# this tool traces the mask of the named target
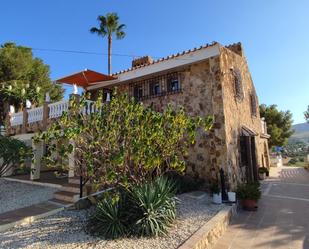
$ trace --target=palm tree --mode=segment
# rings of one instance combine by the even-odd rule
[[[113,34],[115,34],[117,39],[123,39],[125,36],[125,32],[123,31],[126,26],[123,24],[119,24],[119,18],[117,14],[118,13],[108,13],[104,16],[99,15],[97,19],[99,22],[99,27],[92,27],[90,30],[91,33],[95,33],[99,36],[103,37],[107,36],[108,40],[108,73],[110,76],[111,72],[111,58],[112,42],[112,38]]]

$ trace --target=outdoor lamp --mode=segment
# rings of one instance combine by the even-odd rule
[[[31,109],[32,102],[31,104],[30,100],[27,99],[26,102],[26,107],[27,109]]]
[[[50,102],[50,97],[49,92],[46,92],[45,97],[45,102]]]
[[[10,105],[10,112],[11,114],[15,113],[15,107],[12,105]]]
[[[110,97],[110,93],[108,91],[106,97],[106,102],[110,102],[111,98]]]

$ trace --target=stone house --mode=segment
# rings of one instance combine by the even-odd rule
[[[188,113],[193,116],[197,115],[202,116],[213,115],[215,119],[213,129],[209,132],[199,134],[196,144],[191,148],[187,160],[187,173],[193,176],[208,180],[216,175],[222,167],[231,186],[235,186],[237,182],[258,179],[258,167],[269,167],[268,135],[266,129],[266,125],[259,112],[259,102],[241,43],[225,46],[214,42],[214,43],[156,60],[148,56],[133,60],[132,67],[109,76],[88,70],[59,79],[58,82],[79,85],[91,93],[92,98],[95,98],[102,89],[108,101],[115,86],[122,92],[126,92],[145,105],[150,106],[160,112],[170,103],[175,106],[183,106]],[[28,126],[25,115],[21,122],[22,114],[18,113],[11,116],[11,126],[10,131],[11,135],[20,136],[24,133],[34,133],[39,129],[47,128],[45,119],[57,118],[67,108],[62,100],[62,104],[47,104],[35,118],[31,118],[32,124]],[[31,109],[31,113],[26,115],[29,122],[29,117],[36,112]]]

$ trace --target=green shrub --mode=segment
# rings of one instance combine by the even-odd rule
[[[87,228],[88,232],[93,235],[103,237],[106,239],[115,239],[123,236],[128,233],[127,226],[127,218],[126,218],[123,205],[125,204],[122,197],[116,196],[107,195],[97,204],[95,212],[90,219],[88,223]]]
[[[268,174],[269,172],[269,170],[265,167],[259,167],[258,170],[259,173],[264,174],[262,173]]]
[[[215,181],[211,183],[210,188],[212,194],[219,194],[220,193],[220,189],[218,181]]]
[[[247,199],[257,200],[260,199],[261,195],[260,186],[258,182],[254,182],[256,183],[250,183],[242,184],[238,186],[236,191],[237,197],[238,198],[242,200]]]
[[[167,178],[159,177],[152,181],[132,187],[128,189],[119,190],[119,192],[112,195],[105,196],[98,204],[94,214],[90,219],[87,226],[87,229],[90,234],[103,237],[106,239],[114,239],[128,235],[143,236],[158,236],[167,234],[168,229],[176,217],[176,205],[177,199],[174,197],[175,193],[175,184]]]
[[[300,157],[297,159],[301,162],[304,162],[306,160],[302,157]]]
[[[295,164],[299,161],[298,160],[297,158],[293,158],[289,160],[288,164],[291,165]]]
[[[151,182],[138,186],[134,187],[130,193],[130,198],[132,205],[132,212],[133,220],[136,220],[132,226],[133,234],[140,236],[153,236],[166,235],[169,227],[176,217],[176,200],[174,196],[175,192],[175,184],[171,181],[166,178],[160,177]]]

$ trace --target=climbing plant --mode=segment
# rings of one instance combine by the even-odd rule
[[[69,111],[63,114],[61,118],[51,125],[49,129],[36,137],[36,141],[42,140],[48,145],[49,153],[44,157],[44,161],[51,166],[61,166],[67,169],[69,155],[74,153],[74,159],[80,175],[89,180],[97,187],[106,184],[110,186],[127,186],[131,184],[139,184],[156,176],[161,175],[168,171],[176,171],[183,172],[185,168],[184,156],[187,155],[189,147],[195,143],[196,135],[198,129],[208,130],[212,127],[213,117],[191,117],[187,115],[183,108],[174,108],[169,104],[163,113],[157,112],[130,98],[125,94],[119,94],[115,92],[111,102],[102,104],[102,93],[92,107],[97,111],[87,114],[83,111],[88,106],[87,101],[88,95],[83,95],[78,102],[76,98],[71,98]]]

